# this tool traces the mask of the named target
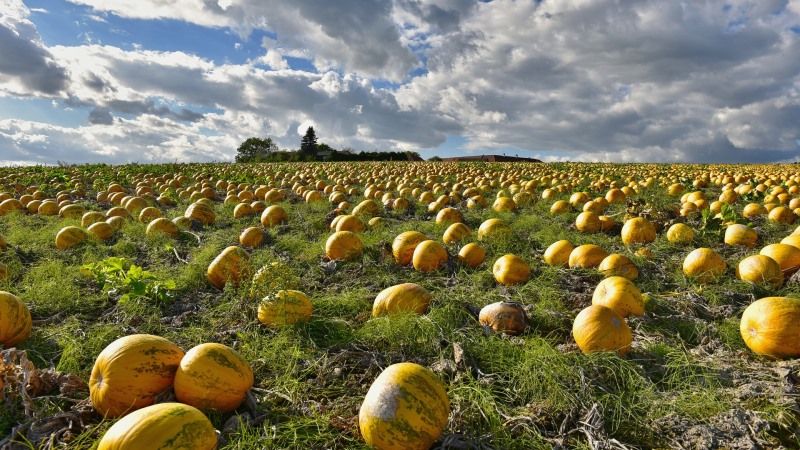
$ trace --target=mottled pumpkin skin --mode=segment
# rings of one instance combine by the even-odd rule
[[[162,403],[143,408],[133,412],[115,423],[104,435],[98,445],[97,450],[143,450],[148,449],[171,450],[212,450],[217,448],[217,437],[213,425],[203,413],[194,407],[180,403]]]
[[[644,314],[644,302],[640,291],[634,283],[625,277],[617,276],[612,276],[601,281],[597,286],[593,294],[592,300],[592,304],[605,306],[612,309],[623,318],[632,315],[640,316]]]
[[[469,236],[471,232],[470,228],[466,225],[460,222],[456,222],[451,224],[446,230],[443,235],[443,242],[446,244],[453,244],[458,242],[464,239]]]
[[[681,223],[676,223],[669,228],[667,232],[667,238],[670,243],[680,244],[684,244],[691,243],[694,238],[695,234],[694,230],[690,227],[685,224]]]
[[[740,333],[747,346],[755,353],[774,358],[791,358],[800,357],[800,299],[785,297],[766,297],[752,303],[744,311],[740,324]]]
[[[88,228],[88,232],[92,235],[97,239],[103,241],[110,239],[113,235],[114,231],[114,227],[110,224],[104,220],[91,224]]]
[[[87,239],[88,235],[86,231],[76,226],[68,226],[61,229],[56,235],[55,244],[56,248],[60,250],[66,250],[75,246]]]
[[[255,248],[259,247],[264,243],[265,237],[265,233],[261,228],[257,227],[249,227],[244,229],[241,233],[239,237],[239,241],[242,246],[251,248]]]
[[[784,278],[780,265],[773,259],[767,256],[761,255],[751,255],[741,260],[736,269],[736,275],[740,280],[768,288],[776,289],[782,286]]]
[[[560,240],[550,245],[545,251],[543,255],[543,259],[545,263],[551,266],[557,266],[564,267],[568,266],[570,253],[574,250],[574,247],[570,241],[566,240]]]
[[[423,314],[429,306],[432,296],[425,288],[413,283],[404,283],[398,285],[392,286],[381,291],[376,297],[373,304],[372,315],[374,317],[401,312],[414,312],[418,314]]]
[[[332,234],[327,240],[325,246],[325,253],[328,258],[332,260],[345,261],[354,259],[362,255],[363,247],[363,243],[356,233],[348,231],[339,231]]]
[[[625,255],[615,253],[608,256],[602,260],[597,269],[606,277],[617,276],[621,276],[634,281],[638,277],[639,273],[637,268],[633,262]]]
[[[495,236],[507,233],[509,230],[507,224],[500,219],[495,218],[491,218],[481,223],[478,229],[478,239],[482,240],[491,238]]]
[[[108,345],[97,357],[89,379],[90,397],[94,408],[105,417],[118,417],[135,410],[153,404],[157,395],[170,387],[173,383],[175,374],[184,353],[177,345],[162,337],[144,334],[137,334],[120,338]]]
[[[527,282],[530,277],[530,267],[527,262],[518,256],[511,254],[506,254],[495,261],[492,270],[495,280],[502,285],[515,285]]]
[[[154,237],[160,235],[165,235],[173,238],[179,236],[179,229],[176,224],[168,219],[160,217],[150,221],[146,229],[146,235],[149,237]]]
[[[392,250],[395,261],[400,265],[405,266],[411,264],[414,251],[417,245],[428,239],[425,235],[417,231],[407,231],[398,235],[394,240],[392,244]]]
[[[32,323],[30,313],[28,307],[24,304],[20,298],[8,292],[0,291],[0,346],[7,348],[12,347],[28,338],[31,332]]]
[[[245,250],[237,246],[229,246],[220,253],[209,265],[207,271],[207,278],[212,285],[219,289],[223,289],[227,282],[238,284],[240,280],[249,274],[249,269],[248,262],[249,256]]]
[[[429,369],[413,363],[406,363],[393,364],[386,368],[372,384],[359,410],[359,427],[366,444],[377,450],[428,450],[441,435],[447,424],[450,411],[450,403],[444,385]]]
[[[310,321],[313,311],[313,304],[307,295],[300,291],[294,290],[280,290],[273,296],[266,297],[259,305],[258,310],[258,320],[263,324],[270,327],[274,327]]]
[[[183,216],[199,222],[206,226],[214,223],[216,218],[216,214],[210,206],[202,202],[195,202],[188,206]]]
[[[625,245],[649,243],[654,241],[656,237],[656,231],[654,225],[646,219],[639,217],[638,217],[627,220],[621,229],[621,237],[622,241]]]
[[[430,272],[435,271],[443,267],[448,262],[448,254],[446,249],[438,242],[431,240],[425,240],[417,245],[412,256],[412,263],[415,270],[422,272]]]
[[[260,219],[263,226],[268,227],[279,225],[288,221],[288,215],[285,210],[281,206],[277,205],[273,205],[268,207],[263,211]]]
[[[723,258],[710,248],[698,248],[688,254],[683,263],[683,271],[686,276],[693,279],[699,283],[710,283],[716,281],[725,274],[727,265]]]
[[[252,369],[247,361],[231,348],[217,343],[205,343],[190,349],[182,359],[175,376],[174,389],[177,400],[202,410],[211,410],[221,412],[230,412],[239,407],[244,400],[248,390],[252,387],[254,380]]]
[[[467,267],[474,268],[482,264],[485,260],[486,252],[482,247],[475,243],[470,243],[461,248],[458,254],[459,261]]]
[[[777,244],[770,244],[761,249],[760,254],[774,259],[779,265],[785,277],[787,278],[796,272],[800,267],[800,249],[788,244],[781,243]]]
[[[484,326],[490,328],[495,332],[513,335],[517,335],[523,332],[528,326],[526,313],[520,304],[508,302],[497,302],[484,306],[479,313],[479,323]]]
[[[598,246],[593,244],[586,244],[574,248],[570,253],[568,260],[568,264],[570,268],[597,268],[602,261],[609,255],[605,250]]]
[[[576,317],[573,324],[572,334],[577,344],[583,353],[604,352],[614,351],[621,355],[627,354],[632,340],[632,332],[624,319],[611,309],[601,305],[591,305],[580,312]]]

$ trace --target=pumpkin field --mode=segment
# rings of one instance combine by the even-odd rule
[[[560,163],[340,162],[296,163],[36,166],[0,169],[0,449],[477,449],[800,448],[800,166]]]

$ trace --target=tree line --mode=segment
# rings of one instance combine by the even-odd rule
[[[255,162],[288,162],[311,161],[423,161],[418,153],[405,151],[377,152],[356,152],[350,149],[337,150],[324,143],[319,143],[314,128],[310,126],[302,138],[299,150],[282,150],[268,137],[264,138],[252,137],[244,141],[238,148],[235,160],[240,163]]]

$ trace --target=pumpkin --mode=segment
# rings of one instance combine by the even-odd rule
[[[786,237],[781,240],[780,243],[790,245],[799,249],[800,249],[800,235],[793,234],[791,235]]]
[[[451,224],[445,231],[442,239],[445,244],[453,244],[458,242],[468,237],[471,233],[470,228],[466,225],[460,222],[456,222]]]
[[[699,283],[709,283],[718,280],[726,271],[727,265],[723,258],[713,250],[709,248],[698,248],[688,254],[683,263],[683,271],[686,276],[693,279]]]
[[[551,205],[550,211],[551,215],[555,215],[564,214],[570,211],[570,203],[564,200],[558,200]]]
[[[339,231],[332,234],[327,240],[325,246],[325,255],[331,260],[344,261],[353,260],[361,256],[363,249],[363,243],[356,233],[348,231]]]
[[[461,248],[458,254],[459,261],[466,266],[472,268],[477,267],[483,263],[486,255],[486,251],[476,243],[470,243]]]
[[[270,227],[284,223],[288,221],[288,216],[285,210],[281,206],[277,205],[271,205],[265,209],[262,213],[260,218],[261,222],[264,227]]]
[[[633,315],[640,316],[644,314],[644,301],[641,292],[632,281],[627,278],[619,276],[611,276],[601,281],[595,289],[592,299],[592,304],[605,306],[612,309],[623,318]]]
[[[52,216],[57,215],[59,211],[58,204],[51,200],[47,200],[42,202],[37,211],[38,215],[48,216]]]
[[[681,244],[686,244],[691,242],[694,238],[695,233],[693,229],[685,224],[681,223],[676,223],[671,226],[667,231],[667,239],[670,243]]]
[[[377,450],[427,450],[440,438],[447,423],[450,410],[450,404],[444,385],[431,370],[414,363],[404,362],[389,366],[380,374],[370,387],[360,408],[358,417],[360,432],[367,445]]]
[[[176,370],[184,353],[177,345],[162,337],[144,334],[137,334],[119,338],[107,346],[98,356],[93,367],[89,380],[90,396],[94,408],[102,415],[109,418],[118,417],[134,410],[153,404],[157,395],[170,387],[173,383]]]
[[[419,243],[427,240],[427,237],[423,234],[417,231],[407,231],[400,234],[393,240],[392,247],[392,251],[395,261],[403,267],[412,263],[413,254],[415,249]]]
[[[113,216],[115,217],[109,217],[105,220],[112,228],[115,231],[121,230],[125,223],[125,219],[121,217],[117,216]]]
[[[790,245],[780,243],[778,244],[771,244],[764,247],[759,253],[760,254],[774,259],[779,265],[785,277],[791,276],[793,274],[800,268],[800,249]]]
[[[110,218],[111,217],[120,217],[125,218],[130,217],[130,213],[124,208],[117,206],[118,207],[113,207],[109,209],[106,213],[106,217]]]
[[[581,232],[586,233],[595,233],[600,231],[602,225],[598,215],[591,211],[584,211],[577,216],[575,223],[576,229]]]
[[[500,219],[493,218],[482,222],[478,229],[478,239],[481,240],[492,238],[496,236],[501,236],[507,234],[510,230],[507,224]]]
[[[180,403],[162,403],[143,408],[135,411],[118,421],[108,429],[99,442],[97,450],[179,449],[206,450],[213,450],[217,448],[217,437],[215,429],[209,419],[199,410],[191,406]]]
[[[74,204],[69,204],[64,206],[59,209],[59,217],[64,218],[76,219],[80,218],[84,214],[85,210],[82,206]]]
[[[496,281],[503,285],[512,285],[521,284],[527,282],[530,277],[530,267],[527,262],[518,256],[511,254],[506,254],[495,261],[492,271]]]
[[[493,204],[492,209],[496,212],[513,212],[517,207],[517,206],[513,199],[508,197],[497,197]]]
[[[113,226],[105,221],[94,223],[88,227],[88,232],[92,235],[97,239],[103,241],[110,239],[112,237],[115,230]]]
[[[792,358],[800,356],[800,299],[785,297],[767,297],[756,301],[749,305],[743,313],[740,324],[740,332],[745,344],[755,353],[775,358]]]
[[[248,264],[249,256],[245,250],[237,246],[229,246],[222,251],[209,265],[207,269],[207,279],[213,286],[222,290],[228,281],[237,286],[241,280],[249,274],[249,268]]]
[[[600,262],[598,269],[605,277],[620,276],[633,280],[637,278],[639,273],[637,268],[634,264],[628,257],[621,254],[614,253],[609,255]]]
[[[614,351],[622,356],[629,351],[632,340],[632,331],[623,318],[612,309],[605,306],[593,304],[580,312],[576,317],[573,323],[572,334],[578,346],[584,354],[596,352],[609,352]]]
[[[452,208],[448,207],[440,210],[437,214],[435,220],[436,224],[441,225],[454,223],[463,222],[463,216],[459,210]]]
[[[608,254],[605,250],[598,246],[593,244],[584,244],[573,249],[570,253],[568,261],[569,268],[593,268],[598,267],[602,260],[606,258]]]
[[[519,303],[507,302],[497,302],[485,306],[480,310],[478,320],[481,325],[489,328],[498,333],[504,333],[512,335],[517,335],[523,332],[528,326],[526,312]]]
[[[56,236],[55,243],[56,248],[60,250],[65,250],[73,247],[79,244],[88,238],[87,232],[76,226],[66,226],[59,231]]]
[[[275,327],[294,324],[302,322],[306,322],[310,320],[313,312],[313,306],[311,300],[302,292],[295,290],[279,290],[278,292],[263,299],[258,308],[258,318],[259,322],[269,327]]]
[[[355,215],[359,215],[363,216],[372,217],[379,214],[380,208],[379,204],[371,199],[364,200],[354,207],[352,213]]]
[[[760,204],[756,203],[751,203],[746,205],[743,209],[742,216],[746,218],[751,219],[763,215],[767,214],[768,212],[764,206]]]
[[[184,355],[176,372],[174,382],[174,392],[178,401],[202,410],[211,410],[225,413],[232,411],[239,407],[244,400],[254,381],[253,372],[248,362],[241,357],[238,353],[229,347],[216,343],[204,343],[192,348]]]
[[[762,255],[753,255],[747,257],[740,261],[736,269],[736,275],[740,280],[767,288],[778,289],[783,285],[784,277],[780,266],[776,261],[770,257]]]
[[[337,217],[335,229],[337,231],[363,232],[366,228],[362,220],[358,216],[354,215],[342,215]]]
[[[432,299],[431,295],[425,288],[413,283],[405,283],[392,286],[381,291],[375,298],[372,309],[372,316],[377,317],[402,312],[413,312],[419,314],[423,314],[427,310]]]
[[[165,235],[173,238],[178,237],[180,232],[178,226],[170,220],[163,217],[159,217],[149,222],[149,223],[146,229],[146,235],[149,237],[154,237],[160,235]]]
[[[188,206],[185,211],[184,216],[205,225],[209,225],[214,223],[216,218],[216,214],[211,206],[204,202],[196,201]]]
[[[656,233],[655,226],[645,218],[637,217],[626,221],[621,230],[621,236],[622,242],[626,245],[652,243],[656,237]]]
[[[747,226],[742,224],[732,224],[727,227],[724,236],[724,243],[728,245],[737,246],[743,246],[751,249],[756,243],[758,237],[756,231]]]
[[[239,236],[239,240],[240,244],[244,247],[255,248],[260,247],[264,242],[265,238],[265,234],[262,228],[256,227],[248,227],[243,230]]]
[[[81,227],[87,228],[91,225],[98,222],[105,221],[106,217],[103,213],[96,211],[91,211],[83,214],[81,218]]]
[[[154,220],[162,217],[161,211],[157,208],[148,206],[141,210],[138,217],[139,221],[142,223],[148,224]]]
[[[254,215],[255,211],[253,207],[248,203],[239,203],[234,207],[233,216],[236,219],[238,219]]]
[[[426,240],[419,243],[416,247],[412,256],[412,263],[415,270],[422,272],[430,272],[438,270],[446,264],[449,256],[446,249],[442,245],[435,241],[431,240]]]
[[[792,210],[785,206],[778,206],[769,211],[768,218],[771,222],[787,224],[792,224],[797,217]]]
[[[0,202],[0,216],[7,214],[14,211],[20,211],[25,210],[24,206],[18,199],[12,198],[7,199]]]
[[[570,253],[574,250],[574,247],[570,241],[566,240],[560,240],[548,246],[543,255],[543,259],[545,263],[551,266],[559,266],[564,267],[568,266]]]
[[[13,347],[27,339],[31,333],[32,323],[31,315],[28,308],[19,297],[5,291],[0,291],[0,346],[7,348]]]

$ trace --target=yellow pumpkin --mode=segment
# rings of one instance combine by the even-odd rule
[[[543,259],[546,264],[553,266],[567,267],[569,263],[569,257],[574,248],[571,242],[567,240],[560,240],[550,245],[545,251],[543,255]]]
[[[173,238],[177,237],[180,233],[178,226],[167,218],[160,217],[150,221],[146,229],[146,235],[149,237],[154,237],[160,235],[165,235]]]
[[[138,218],[141,223],[147,224],[156,219],[162,217],[162,214],[160,210],[154,207],[146,207],[140,211]]]
[[[93,367],[89,380],[90,396],[93,406],[101,415],[111,418],[121,416],[131,411],[153,404],[157,395],[172,386],[177,368],[184,353],[177,345],[162,337],[144,334],[137,334],[119,338],[107,346],[98,356]]]
[[[487,327],[498,333],[504,333],[512,335],[517,335],[523,332],[528,326],[526,312],[519,303],[507,302],[497,302],[484,306],[479,313],[479,322],[482,326]]]
[[[596,213],[589,211],[584,211],[577,216],[575,223],[576,229],[581,232],[588,233],[595,233],[601,230],[601,222],[598,215]]]
[[[605,250],[598,246],[593,244],[584,244],[573,249],[570,253],[568,261],[569,268],[597,268],[602,261],[609,255]]]
[[[747,226],[742,224],[732,224],[727,227],[724,236],[724,243],[728,245],[743,246],[748,248],[752,248],[755,245],[758,238],[757,234],[754,230]]]
[[[99,442],[96,450],[180,449],[203,450],[213,450],[217,448],[217,437],[215,429],[209,419],[199,410],[191,406],[180,403],[161,403],[137,410],[118,421],[108,429]]]
[[[570,203],[564,200],[558,200],[551,205],[550,211],[551,215],[555,215],[564,214],[570,211]]]
[[[288,221],[288,216],[285,210],[281,206],[277,205],[272,205],[263,210],[261,217],[261,222],[264,227],[270,227],[282,224]]]
[[[225,413],[235,410],[244,400],[248,391],[252,387],[254,380],[253,372],[248,362],[230,347],[216,343],[204,343],[192,348],[184,355],[176,372],[174,382],[174,390],[176,398],[179,402],[190,405],[201,410],[211,410]]]
[[[110,239],[112,237],[115,230],[113,226],[105,221],[94,223],[88,227],[88,232],[92,235],[97,239],[103,241]]]
[[[342,215],[337,217],[335,230],[338,231],[363,232],[366,228],[362,220],[358,216],[354,215]]]
[[[430,272],[438,270],[444,266],[447,262],[449,257],[447,251],[442,245],[435,241],[431,240],[426,240],[419,243],[416,247],[412,256],[412,263],[415,270],[422,272]]]
[[[496,236],[501,236],[507,234],[510,230],[506,223],[499,219],[493,218],[482,222],[478,229],[478,239],[481,240],[492,238]]]
[[[470,235],[471,231],[469,227],[464,224],[460,222],[456,222],[451,224],[445,231],[443,235],[443,242],[446,244],[453,244],[458,242],[464,239]]]
[[[492,206],[492,209],[497,212],[513,212],[517,206],[513,199],[508,197],[497,197]]]
[[[436,224],[441,225],[453,223],[463,222],[463,216],[460,211],[450,207],[441,209],[438,213],[435,220]]]
[[[6,291],[0,291],[0,346],[7,348],[11,348],[24,341],[28,338],[31,332],[32,322],[30,311],[20,298]]]
[[[796,216],[792,210],[785,206],[778,206],[769,211],[768,218],[771,222],[787,224],[791,224],[795,222]]]
[[[364,200],[354,207],[352,213],[355,215],[370,217],[377,215],[380,211],[380,207],[377,202],[371,199]]]
[[[236,219],[242,218],[254,215],[255,211],[253,207],[248,203],[238,203],[234,208],[233,213],[233,217]]]
[[[207,271],[207,279],[213,286],[222,290],[228,281],[237,286],[244,277],[249,276],[249,256],[245,250],[237,246],[229,246],[222,251],[209,265]]]
[[[736,275],[740,280],[768,288],[776,289],[782,286],[784,278],[780,265],[776,261],[770,257],[762,255],[753,255],[745,258],[739,262],[736,271]]]
[[[398,235],[393,241],[392,246],[392,250],[395,261],[403,267],[412,263],[413,254],[415,249],[419,243],[427,240],[427,237],[423,234],[417,231],[407,231]]]
[[[392,365],[386,368],[371,385],[359,410],[359,426],[361,434],[368,446],[378,450],[427,450],[440,438],[447,423],[450,410],[450,403],[444,385],[431,370],[414,363],[405,362]]]
[[[622,242],[626,245],[651,243],[656,239],[656,231],[654,225],[646,219],[641,217],[636,217],[626,221],[622,228],[621,235]]]
[[[503,285],[511,285],[522,284],[528,281],[530,277],[530,267],[527,262],[518,256],[513,254],[506,254],[495,261],[492,271],[496,281]]]
[[[686,276],[700,283],[709,283],[718,280],[726,271],[727,265],[723,258],[710,248],[698,248],[688,254],[683,263],[683,271]]]
[[[216,218],[216,214],[211,206],[204,202],[196,201],[188,206],[183,216],[196,221],[204,225],[209,225],[214,223]]]
[[[752,303],[744,311],[740,324],[741,335],[747,346],[755,353],[775,358],[791,358],[800,357],[800,299],[785,297],[766,297]]]
[[[470,243],[461,248],[458,254],[459,261],[466,266],[472,268],[477,267],[483,263],[486,255],[486,251],[476,243]]]
[[[363,251],[363,243],[357,234],[349,231],[339,231],[332,234],[327,240],[325,246],[325,255],[331,260],[344,261],[353,260],[360,257]]]
[[[616,276],[621,276],[634,281],[638,276],[639,272],[635,265],[628,257],[621,254],[614,253],[609,255],[600,262],[598,269],[605,277]]]
[[[691,243],[694,238],[695,234],[694,230],[690,227],[685,224],[681,223],[676,223],[669,228],[667,232],[667,238],[670,243],[681,244],[686,244]]]
[[[372,316],[377,317],[402,312],[413,312],[419,314],[423,314],[428,308],[432,299],[431,295],[425,288],[413,283],[405,283],[392,286],[381,291],[375,298],[372,309]]]
[[[106,216],[102,213],[97,211],[90,211],[83,214],[81,218],[81,227],[86,228],[93,224],[98,222],[105,221]]]
[[[247,227],[240,233],[239,238],[240,245],[244,246],[242,247],[255,248],[259,247],[264,243],[265,235],[264,230],[258,227]]]
[[[795,273],[800,267],[800,249],[790,245],[780,243],[778,244],[771,244],[764,247],[759,253],[760,254],[774,259],[779,265],[785,277],[788,277]]]
[[[623,318],[633,315],[640,316],[644,314],[644,301],[641,292],[633,282],[625,277],[617,276],[611,276],[601,281],[597,286],[593,294],[592,300],[592,304],[605,306],[612,309]]]
[[[113,231],[118,231],[123,228],[123,227],[125,223],[125,219],[122,217],[116,216],[112,216],[114,217],[109,217],[104,221],[110,225]]]
[[[309,297],[302,292],[295,290],[279,290],[278,292],[263,299],[259,305],[258,310],[258,318],[259,322],[269,327],[277,327],[310,321],[313,311],[313,305]]]
[[[600,305],[591,305],[580,312],[576,317],[573,324],[572,333],[578,346],[584,354],[596,352],[609,352],[614,351],[623,356],[629,351],[632,340],[632,331],[622,317],[610,308]]]
[[[56,236],[55,243],[56,248],[60,250],[66,250],[75,246],[86,240],[88,236],[87,232],[76,226],[66,226],[59,231]]]

